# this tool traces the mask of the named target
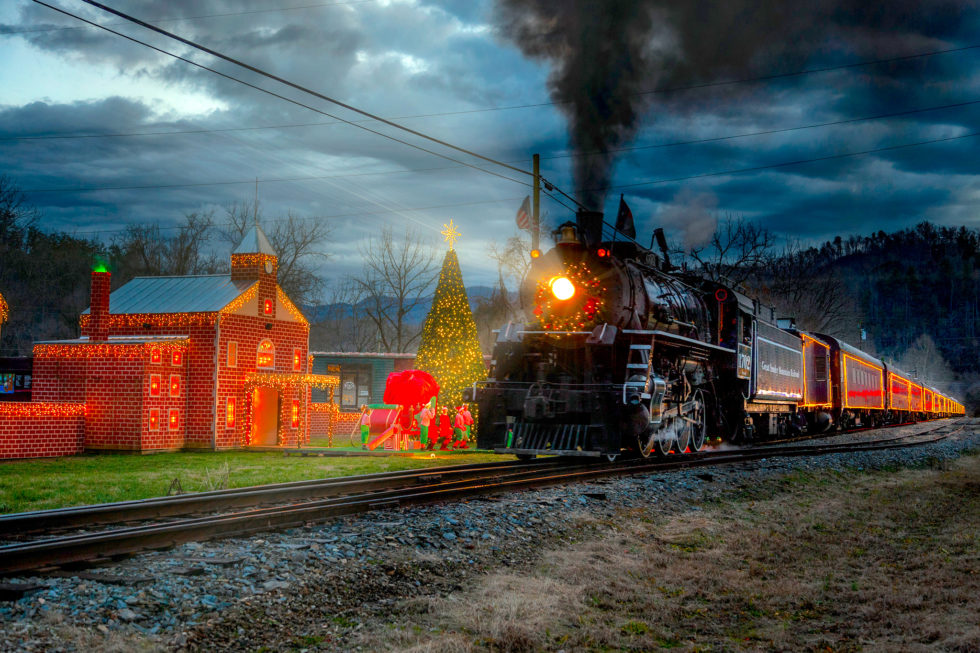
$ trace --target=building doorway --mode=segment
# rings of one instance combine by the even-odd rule
[[[251,419],[252,431],[250,441],[253,446],[278,446],[279,419],[280,413],[280,395],[276,389],[267,387],[257,387],[253,390]]]

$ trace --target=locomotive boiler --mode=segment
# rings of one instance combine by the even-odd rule
[[[859,365],[862,355],[832,338],[780,328],[774,311],[731,287],[679,270],[671,264],[662,231],[655,232],[660,254],[616,233],[604,240],[602,213],[582,211],[555,231],[555,247],[535,258],[520,290],[522,307],[531,322],[507,325],[498,331],[490,378],[471,390],[479,406],[478,446],[524,457],[546,454],[604,457],[697,452],[712,438],[742,442],[855,425],[936,415],[912,412],[909,400],[902,410],[890,411],[892,394],[881,384],[857,387],[872,378]]]

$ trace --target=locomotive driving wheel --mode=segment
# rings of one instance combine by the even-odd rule
[[[689,422],[690,431],[689,448],[692,453],[700,451],[704,446],[707,434],[707,407],[705,397],[705,393],[699,388],[694,394],[693,399],[694,407],[692,411],[689,415],[690,423]]]
[[[674,418],[665,418],[661,427],[654,435],[655,440],[654,449],[658,457],[666,457],[677,444],[675,429],[675,422]]]

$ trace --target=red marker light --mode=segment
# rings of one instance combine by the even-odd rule
[[[600,258],[605,257],[609,254],[608,253],[606,249],[602,248],[598,249],[597,253]]]

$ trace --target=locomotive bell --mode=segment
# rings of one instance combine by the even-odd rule
[[[559,226],[557,232],[556,245],[581,245],[577,232],[577,226],[571,222],[566,222]]]

